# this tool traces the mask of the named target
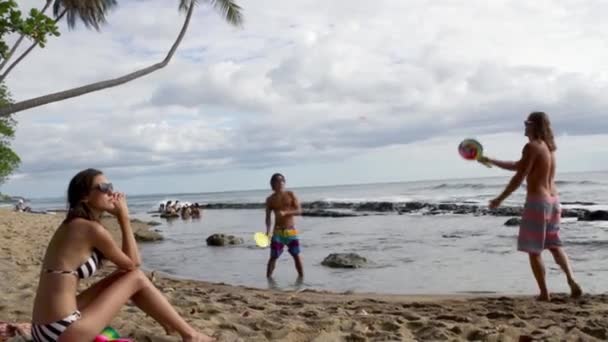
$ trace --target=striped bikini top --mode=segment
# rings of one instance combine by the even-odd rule
[[[81,279],[87,278],[93,275],[96,271],[102,267],[103,254],[96,249],[94,249],[91,256],[81,265],[77,269],[73,271],[54,270],[48,269],[43,270],[47,273],[60,274],[71,274],[76,276]]]

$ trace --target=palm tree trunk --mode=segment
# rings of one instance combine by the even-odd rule
[[[37,42],[33,42],[31,46],[20,55],[18,59],[13,62],[1,76],[0,74],[0,83],[4,81],[4,80],[13,69],[15,67],[35,48],[39,45]],[[58,23],[63,17],[66,14],[67,10],[65,10],[55,19],[55,23]],[[0,66],[0,70],[2,69]]]
[[[0,108],[0,116],[6,116],[10,114],[25,110],[79,96],[89,93],[121,85],[144,76],[165,67],[170,61],[186,33],[195,5],[191,3],[188,9],[183,25],[177,38],[163,61],[150,66],[120,77],[108,80],[98,82],[75,88],[15,103]]]
[[[25,37],[25,34],[21,34],[11,49],[9,53],[5,59],[4,59],[0,65],[0,71],[4,68],[15,52]],[[41,11],[42,14],[48,9],[52,1],[53,0],[47,0],[46,4]],[[0,78],[0,83],[5,77],[5,76]]]

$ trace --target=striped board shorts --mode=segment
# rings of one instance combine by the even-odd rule
[[[518,238],[518,250],[521,251],[534,254],[540,254],[543,250],[552,248],[562,246],[562,242],[559,236],[561,213],[561,207],[558,196],[543,197],[539,196],[531,196],[526,199],[522,215]]]
[[[275,229],[272,238],[270,248],[271,258],[278,258],[283,252],[285,246],[289,247],[288,248],[288,252],[293,256],[297,256],[300,252],[300,248],[298,235],[298,231],[293,227],[282,229]]]

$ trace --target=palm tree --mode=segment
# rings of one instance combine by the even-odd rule
[[[26,100],[0,107],[0,116],[6,116],[13,113],[79,96],[89,93],[118,86],[149,74],[163,68],[169,63],[182,40],[188,28],[194,8],[198,4],[199,0],[179,0],[179,9],[186,13],[180,32],[166,56],[162,61],[123,76],[86,85]],[[116,6],[116,0],[55,0],[53,8],[54,14],[59,20],[66,14],[68,24],[72,29],[79,18],[87,27],[98,29],[101,24],[105,23],[105,18],[109,10]],[[237,26],[241,25],[243,21],[241,7],[232,0],[203,0],[217,10],[228,23]]]

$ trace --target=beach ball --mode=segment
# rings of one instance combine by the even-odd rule
[[[474,139],[465,139],[460,143],[458,147],[458,151],[461,156],[462,157],[467,160],[475,160],[479,158],[482,154],[483,149],[480,143]]]
[[[119,334],[116,330],[111,327],[107,326],[102,331],[99,335],[97,335],[94,341],[95,342],[103,342],[112,341],[120,338]]]

